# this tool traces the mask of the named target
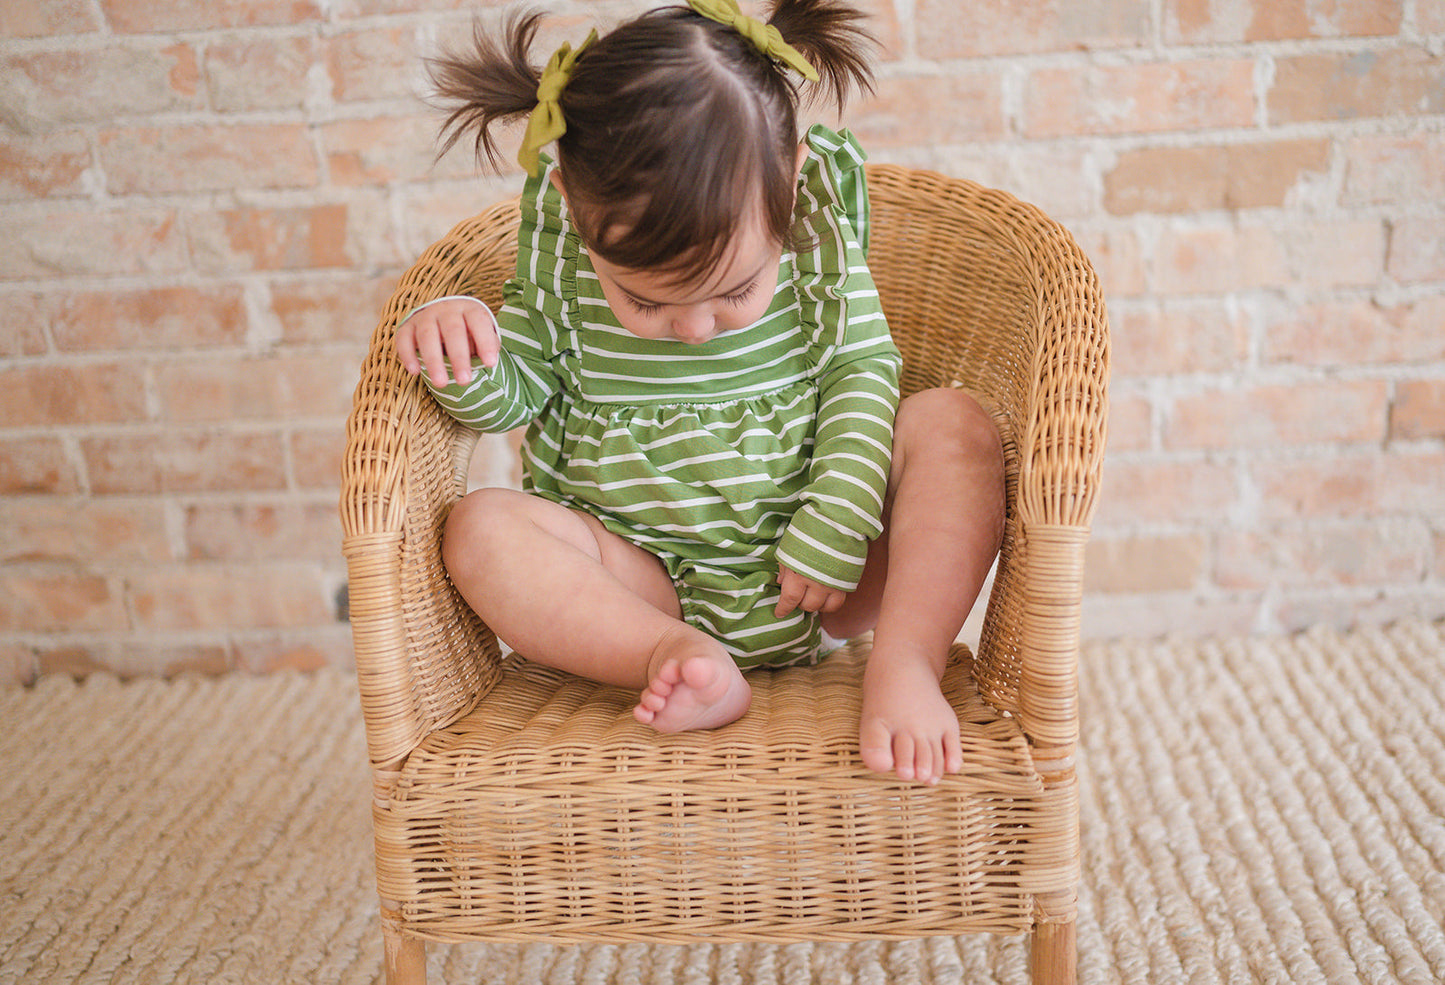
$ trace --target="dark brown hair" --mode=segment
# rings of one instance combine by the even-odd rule
[[[654,10],[618,27],[581,53],[560,102],[567,129],[557,143],[557,158],[573,219],[589,248],[611,263],[627,269],[668,271],[682,280],[708,272],[720,260],[737,226],[757,211],[775,240],[784,243],[791,225],[800,84],[841,109],[852,86],[871,91],[871,72],[866,59],[874,39],[861,25],[864,15],[840,0],[776,0],[769,23],[819,70],[818,83],[805,82],[765,55],[738,32],[681,6]],[[492,132],[495,123],[521,119],[535,107],[539,75],[530,51],[542,14],[522,11],[507,18],[498,41],[476,25],[471,52],[441,57],[429,63],[433,85],[449,113],[442,128],[442,153],[473,132],[478,160],[499,169],[500,159]]]

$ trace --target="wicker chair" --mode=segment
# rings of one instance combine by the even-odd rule
[[[515,260],[516,203],[501,203],[459,226],[430,248],[402,280],[375,331],[349,423],[341,505],[359,687],[374,778],[374,842],[388,983],[422,983],[426,941],[689,942],[889,939],[974,932],[1031,933],[1034,981],[1073,982],[1079,858],[1078,795],[1073,759],[1078,730],[1076,675],[1083,553],[1104,446],[1108,352],[1106,317],[1095,273],[1067,233],[1030,205],[971,183],[891,166],[869,166],[875,219],[870,261],[904,362],[904,391],[961,385],[991,409],[1003,435],[1007,462],[1008,525],[976,658],[957,645],[943,684],[960,717],[966,767],[932,788],[866,770],[857,749],[859,685],[868,642],[857,641],[816,668],[754,672],[752,710],[721,730],[663,736],[633,721],[634,694],[501,656],[496,640],[451,587],[440,560],[439,533],[449,507],[462,494],[476,436],[449,420],[392,354],[395,324],[414,304],[465,292],[495,302]]]

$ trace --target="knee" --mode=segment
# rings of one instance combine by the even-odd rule
[[[1003,474],[1003,449],[997,426],[990,415],[975,398],[960,389],[938,388],[916,392],[901,401],[895,424],[895,454],[901,453],[906,457],[911,450],[935,457],[945,457],[967,463],[971,468],[997,474],[1001,483]]]
[[[489,543],[489,536],[514,528],[509,516],[514,510],[510,499],[519,494],[511,490],[496,488],[483,488],[468,493],[453,505],[444,522],[441,546],[444,565],[451,571],[460,566],[470,567],[475,560],[492,552],[497,545]]]

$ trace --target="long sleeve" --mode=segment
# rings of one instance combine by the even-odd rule
[[[815,207],[801,221],[812,248],[798,253],[799,293],[806,320],[815,325],[814,356],[818,367],[819,403],[808,486],[778,549],[778,562],[819,583],[848,592],[857,587],[869,542],[882,532],[881,518],[891,462],[893,422],[898,403],[901,357],[892,343],[855,223],[866,228],[867,202],[861,167],[843,171],[822,172],[828,183],[805,182],[799,200],[813,195]],[[826,186],[827,198],[816,191]]]

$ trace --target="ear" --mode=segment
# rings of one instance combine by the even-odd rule
[[[809,148],[805,140],[799,143],[797,150],[795,164],[795,181],[801,171],[802,166],[805,162],[809,152]]]

